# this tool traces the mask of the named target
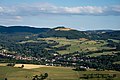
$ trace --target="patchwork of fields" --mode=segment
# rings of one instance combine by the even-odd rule
[[[117,76],[117,77],[113,79],[115,80],[120,80],[120,72],[114,71],[97,71],[90,69],[87,71],[77,71],[71,70],[74,68],[59,67],[44,67],[46,66],[42,67],[29,69],[23,69],[16,67],[0,66],[0,80],[5,80],[3,79],[7,77],[8,79],[9,80],[32,80],[33,76],[35,75],[39,75],[43,73],[48,73],[49,76],[48,77],[46,80],[82,80],[78,77],[82,77],[83,74],[116,74]],[[96,77],[96,79],[92,78],[94,79],[88,79],[90,80],[98,80]],[[99,80],[105,80],[105,79],[100,78]],[[32,67],[30,63],[30,65],[28,64],[26,64],[28,65]],[[87,80],[87,79],[83,79],[86,80]],[[37,64],[36,66],[38,66]]]
[[[49,43],[50,43],[51,40],[58,42],[59,44],[55,46],[51,46],[54,48],[56,48],[67,45],[72,45],[66,48],[68,49],[64,50],[58,50],[57,52],[60,54],[67,54],[72,53],[77,51],[82,52],[88,52],[103,50],[103,49],[106,50],[114,49],[107,46],[104,46],[108,44],[108,42],[104,40],[93,40],[81,39],[77,40],[79,39],[73,39],[59,38],[54,38],[50,37],[52,38],[38,38],[38,40],[43,40]],[[103,55],[112,54],[112,52],[102,52],[104,53],[97,53],[91,54],[88,56],[98,56]],[[118,51],[113,51],[113,52],[117,52]],[[49,49],[50,51],[50,48]]]
[[[0,64],[0,80],[5,80],[3,79],[8,78],[8,80],[32,80],[33,76],[42,74],[47,73],[49,75],[46,80],[87,80],[89,79],[81,79],[79,78],[83,76],[83,74],[115,74],[118,76],[113,79],[115,80],[120,80],[120,72],[116,71],[97,71],[90,69],[86,71],[74,71],[73,68],[65,67],[55,67],[39,65],[25,64],[23,69],[21,68],[17,68],[22,65],[20,64],[18,64],[14,67],[9,67],[5,65],[7,64]],[[71,46],[67,46],[66,50],[54,50],[60,54],[66,54],[73,53],[77,51],[82,52],[94,52],[94,53],[86,55],[86,56],[97,57],[95,56],[106,55],[110,55],[114,53],[118,52],[120,51],[113,51],[101,52],[97,52],[95,53],[94,51],[99,51],[105,49],[103,50],[108,50],[115,49],[107,46],[108,42],[104,40],[95,40],[79,39],[74,39],[58,38],[54,38],[50,37],[52,38],[39,38],[36,40],[31,40],[19,42],[18,44],[32,43],[36,43],[41,41],[46,42],[49,44],[52,44],[52,42],[56,42],[60,44],[58,44],[50,47],[45,48],[46,50],[50,50],[58,48],[66,45],[70,45]],[[98,79],[99,78],[90,78],[89,80],[98,80]],[[99,80],[106,80],[107,79],[101,78],[100,77]],[[116,62],[114,62],[120,64],[120,61]],[[114,41],[117,42],[117,40]]]
[[[87,56],[89,56],[94,57],[102,55],[107,55],[111,54],[110,55],[114,53],[118,52],[120,51],[113,51],[101,52],[103,53],[99,52],[95,53],[95,51],[110,50],[115,48],[113,47],[109,47],[107,46],[108,42],[105,40],[89,40],[84,38],[78,39],[73,39],[59,38],[52,37],[48,38],[38,38],[34,40],[30,40],[19,42],[17,43],[19,44],[34,43],[32,44],[37,43],[43,43],[44,45],[44,42],[48,44],[48,45],[50,44],[54,46],[50,46],[49,48],[47,47],[44,48],[47,50],[52,50],[60,54],[67,54],[77,52],[77,51],[82,53],[83,51],[83,53],[90,52],[94,52],[91,54]],[[66,47],[67,48],[62,50],[58,50],[58,48],[66,46],[66,45],[70,45]],[[8,53],[12,53],[12,54],[16,52],[12,51],[14,52],[11,52],[7,50],[5,50],[7,54]],[[114,42],[119,43],[119,40],[111,40]],[[53,45],[55,41],[57,43],[59,44]]]

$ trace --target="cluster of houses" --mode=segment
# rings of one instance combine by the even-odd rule
[[[55,54],[54,53],[53,58],[49,59],[44,57],[40,58],[32,57],[23,56],[16,54],[9,54],[1,52],[0,55],[0,56],[13,58],[17,60],[29,60],[27,61],[35,60],[39,62],[40,62],[45,61],[43,63],[45,64],[43,65],[52,66],[58,66],[71,67],[75,67],[77,65],[76,62],[76,61],[80,60],[79,61],[89,60],[88,59],[84,59],[73,56],[69,56],[68,58],[68,55],[63,55]],[[81,66],[79,67],[86,68],[90,68],[88,67]]]
[[[19,55],[13,54],[4,53],[0,53],[0,56],[3,57],[8,57],[18,60],[33,60],[33,57],[23,57]]]

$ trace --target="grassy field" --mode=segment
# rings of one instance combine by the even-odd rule
[[[95,40],[97,41],[93,40],[81,39],[73,39],[59,38],[51,37],[49,38],[39,38],[36,40],[31,40],[20,42],[22,44],[32,42],[32,43],[36,43],[40,41],[43,41],[49,43],[47,44],[52,44],[54,40],[55,41],[59,43],[59,44],[51,47],[56,48],[67,45],[72,45],[68,47],[67,48],[66,50],[57,50],[59,51],[55,50],[60,54],[67,54],[72,53],[77,51],[82,52],[96,51],[106,49],[113,49],[104,45],[108,44],[108,42],[104,40]],[[98,56],[103,55],[112,54],[112,52],[105,52],[101,53],[95,53],[88,55],[91,56]],[[51,48],[46,48],[46,50],[51,50]],[[115,39],[114,41],[116,41]]]
[[[68,44],[72,45],[66,49],[68,50],[64,50],[56,51],[61,54],[65,54],[72,53],[76,51],[83,52],[95,51],[105,49],[111,49],[109,47],[103,46],[107,44],[107,42],[103,40],[93,41],[95,40],[78,39],[80,40],[76,39],[72,39],[60,38],[40,38],[37,40],[45,40],[46,42],[50,42],[48,41],[53,40],[59,43],[60,44],[52,47],[58,47],[63,46]],[[109,54],[108,52],[107,54]]]
[[[32,80],[32,79],[34,75],[39,75],[43,73],[44,75],[44,73],[48,73],[49,76],[48,77],[46,80],[82,80],[78,78],[81,77],[82,77],[83,74],[93,74],[91,73],[95,74],[99,73],[100,74],[115,74],[118,76],[113,80],[120,80],[120,72],[114,71],[97,71],[93,70],[85,71],[75,71],[71,69],[73,68],[59,67],[44,67],[29,69],[23,69],[15,67],[0,66],[0,80],[4,80],[5,76],[6,78],[7,76],[8,80]],[[97,79],[88,79],[91,80],[99,80]],[[105,80],[103,79],[98,79],[101,80]]]
[[[102,55],[113,55],[113,53],[115,53],[120,52],[120,51],[112,51],[110,52],[97,53],[94,53],[86,56],[95,57]]]

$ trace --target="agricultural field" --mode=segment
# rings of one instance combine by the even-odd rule
[[[60,54],[67,54],[72,53],[77,51],[82,52],[96,51],[104,49],[108,50],[106,49],[113,49],[104,45],[108,44],[107,43],[106,41],[102,40],[96,40],[98,41],[93,40],[81,39],[73,39],[59,38],[40,38],[37,40],[44,40],[49,43],[51,39],[52,40],[58,42],[59,44],[55,46],[51,46],[54,48],[56,48],[67,45],[72,45],[66,48],[68,49],[64,50],[62,50],[56,51]],[[108,53],[105,55],[110,54],[112,53]]]
[[[76,52],[77,51],[86,53],[85,52],[99,51],[104,50],[106,50],[115,49],[107,46],[105,46],[109,43],[107,41],[103,40],[91,40],[80,38],[82,39],[72,39],[60,38],[56,37],[58,38],[52,37],[49,38],[37,38],[37,40],[31,40],[19,42],[19,44],[32,43],[47,42],[48,46],[50,44],[54,44],[54,41],[58,43],[60,44],[58,44],[50,47],[53,47],[51,48],[44,48],[47,50],[54,50],[60,54],[67,54]],[[112,54],[112,52],[105,52],[101,53],[94,53],[87,56],[96,56],[105,55]],[[71,45],[69,46],[67,46],[65,50],[58,50],[54,48],[57,48],[62,47],[67,45]],[[115,40],[113,40],[117,42],[119,41]],[[116,52],[115,50],[114,52]]]
[[[2,64],[0,66],[0,80],[5,80],[3,79],[7,77],[8,79],[9,80],[32,80],[33,76],[35,75],[39,75],[44,73],[48,73],[49,76],[48,77],[46,80],[82,80],[79,78],[83,76],[83,74],[99,74],[97,73],[102,74],[116,74],[117,76],[117,77],[113,79],[115,80],[119,80],[120,78],[120,72],[114,71],[97,71],[90,69],[86,71],[77,71],[71,70],[74,68],[59,67],[51,67],[45,66],[47,67],[43,66],[38,68],[24,69],[26,68],[21,69],[23,68],[13,67],[9,67]],[[30,65],[28,63],[27,66],[29,65],[29,67],[31,66],[32,68],[33,66],[31,63]],[[97,80],[99,79],[88,79],[90,80]],[[105,79],[100,78],[99,80],[103,80]],[[87,79],[83,79],[86,80],[87,80]]]
[[[113,53],[117,53],[120,52],[120,51],[112,51],[108,52],[104,52],[100,53],[95,53],[87,55],[87,56],[94,57],[100,56],[103,55],[113,55]]]

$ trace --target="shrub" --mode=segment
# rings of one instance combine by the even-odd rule
[[[15,65],[15,63],[8,63],[7,66],[10,66],[14,67]]]

